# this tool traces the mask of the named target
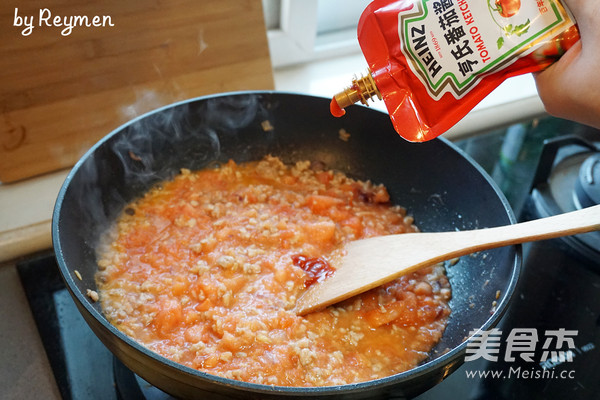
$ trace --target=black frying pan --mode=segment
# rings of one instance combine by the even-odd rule
[[[115,219],[126,203],[139,196],[159,181],[170,178],[182,168],[198,169],[231,159],[240,162],[259,159],[268,154],[279,156],[286,162],[306,159],[323,162],[327,167],[339,170],[353,177],[386,184],[394,203],[405,206],[423,231],[443,231],[489,227],[514,223],[515,219],[506,200],[488,176],[468,157],[447,141],[440,139],[420,144],[407,143],[396,134],[387,115],[361,106],[351,107],[345,117],[337,119],[329,115],[328,99],[276,92],[246,92],[205,97],[180,103],[151,112],[117,129],[96,144],[75,166],[60,191],[54,212],[52,234],[58,265],[68,288],[85,320],[100,339],[126,366],[152,384],[175,396],[185,398],[264,398],[282,396],[361,398],[413,396],[438,383],[463,362],[466,345],[465,339],[473,329],[490,329],[501,316],[512,294],[519,274],[521,262],[520,247],[505,247],[463,257],[457,265],[447,268],[454,294],[451,303],[452,313],[442,340],[423,364],[409,371],[379,380],[335,387],[313,388],[276,387],[246,383],[213,376],[180,365],[149,351],[110,325],[104,317],[98,303],[92,303],[85,293],[87,289],[95,289],[94,275],[96,271],[95,247],[101,234]],[[350,134],[349,141],[342,141],[338,133],[343,128]],[[496,310],[491,311],[497,290],[501,293]],[[83,281],[75,277],[74,269],[81,273]]]

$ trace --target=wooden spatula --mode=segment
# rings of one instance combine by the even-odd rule
[[[383,284],[420,268],[482,250],[531,241],[541,240],[587,232],[600,229],[600,204],[583,209],[546,218],[505,226],[466,231],[431,233],[412,233],[375,237],[351,242],[346,245],[346,253],[337,266],[333,265],[336,270],[333,275],[320,282],[313,284],[297,301],[294,310],[298,315],[303,315],[323,308]]]

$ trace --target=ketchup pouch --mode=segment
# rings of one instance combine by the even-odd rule
[[[353,85],[334,97],[331,107],[333,115],[342,115],[344,107],[358,101],[365,103],[367,98],[377,95],[384,100],[395,129],[405,139],[415,142],[429,141],[445,132],[462,118],[478,103],[508,77],[541,70],[557,60],[579,37],[574,19],[559,0],[374,0],[364,11],[358,23],[358,40],[370,70],[370,76],[353,81]]]

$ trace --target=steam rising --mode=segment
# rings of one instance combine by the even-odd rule
[[[250,156],[251,137],[261,134],[261,142],[268,142],[273,133],[262,130],[261,122],[268,118],[264,103],[259,101],[258,95],[242,95],[215,97],[164,108],[142,116],[121,128],[91,153],[80,167],[71,184],[70,190],[72,195],[77,195],[83,213],[80,217],[96,243],[99,233],[107,228],[126,204],[142,194],[155,184],[171,178],[183,168],[199,169],[216,162],[223,162],[235,155],[238,159]],[[147,92],[147,100],[153,100],[152,93]],[[129,110],[134,114],[137,110],[132,106]],[[227,154],[222,153],[227,147]]]
[[[158,95],[156,91],[150,90],[144,90],[135,93],[137,98],[134,103],[124,107],[122,107],[121,112],[126,118],[131,119],[135,118],[143,114],[146,110],[150,110],[155,109],[160,107],[164,104],[164,100]],[[160,74],[160,70],[156,72]]]

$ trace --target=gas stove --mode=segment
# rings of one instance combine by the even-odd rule
[[[523,272],[510,306],[493,333],[498,341],[494,351],[471,353],[471,358],[441,383],[419,396],[417,400],[442,399],[517,399],[535,398],[552,399],[597,399],[600,388],[600,232],[524,245]],[[489,172],[504,192],[520,220],[529,220],[600,203],[600,145],[600,132],[562,120],[547,118],[513,126],[460,142],[459,146]],[[61,279],[52,252],[20,264],[18,270],[62,397],[68,399],[171,399],[169,395],[153,387],[130,371],[114,357],[94,335],[80,315]]]

